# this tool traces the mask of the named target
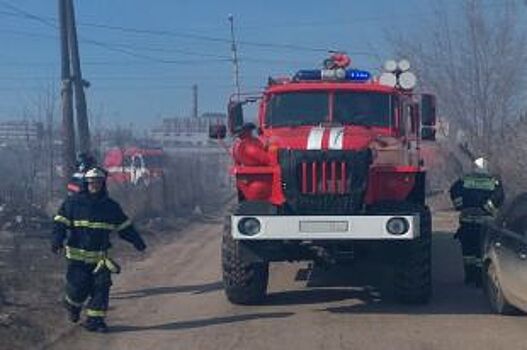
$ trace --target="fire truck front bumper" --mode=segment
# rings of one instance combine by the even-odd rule
[[[237,240],[409,240],[417,238],[420,234],[420,219],[418,215],[403,215],[399,216],[383,215],[331,216],[264,216],[236,215],[231,217],[231,229],[232,237]]]

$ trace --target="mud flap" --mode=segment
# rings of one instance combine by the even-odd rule
[[[256,248],[252,246],[254,242],[246,242],[242,240],[238,240],[238,244],[240,248],[240,255],[242,259],[248,263],[264,263],[265,259],[259,254]]]

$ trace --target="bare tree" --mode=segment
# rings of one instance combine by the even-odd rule
[[[507,126],[517,121],[525,107],[522,103],[522,99],[525,95],[525,69],[527,61],[526,37],[518,17],[517,6],[514,0],[505,0],[486,5],[479,0],[465,0],[461,5],[460,16],[450,14],[444,1],[430,2],[433,9],[433,19],[425,24],[420,36],[390,38],[398,55],[410,58],[422,82],[422,88],[434,92],[438,96],[441,115],[448,119],[454,130],[461,130],[467,138],[467,142],[474,153],[486,155],[492,159],[498,156],[501,151],[500,145],[507,130]]]

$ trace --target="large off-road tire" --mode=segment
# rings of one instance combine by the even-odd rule
[[[222,241],[222,263],[224,291],[229,301],[235,304],[258,304],[264,299],[267,289],[269,274],[269,262],[262,259],[255,261],[255,259],[248,259],[248,255],[244,250],[245,248],[242,242],[234,240],[231,234],[231,223],[230,216],[226,216]],[[242,204],[234,211],[239,214],[249,214],[250,206]],[[251,213],[257,215],[263,213]]]
[[[493,312],[503,315],[516,315],[520,313],[520,311],[510,304],[504,295],[502,289],[496,269],[496,267],[492,261],[486,264],[483,276],[483,287],[491,308]]]
[[[407,304],[424,304],[428,302],[432,293],[431,260],[431,236],[432,232],[431,219],[431,214],[428,207],[420,204],[407,202],[403,203],[388,203],[379,207],[376,211],[380,213],[407,215],[420,214],[420,237],[411,241],[399,241],[389,245],[390,249],[393,249],[390,255],[394,265],[394,278],[393,285],[395,298],[400,302]]]

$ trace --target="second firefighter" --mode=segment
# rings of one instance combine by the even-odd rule
[[[504,198],[504,191],[500,180],[489,173],[488,166],[488,162],[483,158],[477,158],[474,163],[474,171],[457,180],[450,188],[450,196],[456,210],[460,211],[459,222],[459,227],[454,237],[458,239],[461,245],[463,260],[465,279],[465,283],[480,285],[482,261],[481,262],[482,242],[482,224],[487,220],[495,218],[498,212],[498,208],[503,204]]]

